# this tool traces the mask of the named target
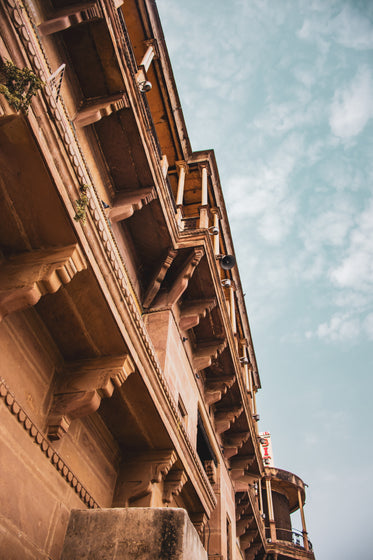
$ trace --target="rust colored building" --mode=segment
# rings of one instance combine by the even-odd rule
[[[0,557],[9,560],[97,558],[173,558],[229,560],[314,559],[303,518],[304,484],[296,475],[262,465],[255,398],[260,380],[214,151],[192,152],[154,0],[93,0],[83,3],[70,0],[1,0],[0,5],[0,425]],[[299,539],[293,540],[290,513],[300,507],[304,526]]]

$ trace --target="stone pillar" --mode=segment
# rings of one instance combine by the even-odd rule
[[[272,542],[275,542],[277,539],[275,522],[274,515],[271,486],[271,482],[269,478],[265,478],[266,486],[267,502],[268,508],[268,512],[270,531],[270,535]]]
[[[182,208],[184,200],[184,194],[185,178],[188,171],[188,164],[184,161],[177,161],[176,166],[179,172],[177,192],[176,198],[177,214],[177,220],[179,225],[181,224],[182,216]]]
[[[236,334],[237,330],[236,319],[236,315],[235,304],[234,293],[235,289],[233,285],[229,288],[230,302],[230,317],[232,329],[234,334]]]
[[[214,219],[213,227],[218,229],[219,233],[218,234],[213,236],[213,242],[214,252],[215,256],[220,254],[220,230],[219,226],[220,212],[218,208],[214,208],[212,211]]]
[[[201,176],[201,196],[200,219],[200,224],[199,226],[201,229],[208,228],[209,224],[208,215],[208,175],[207,164],[200,164]]]
[[[303,503],[300,489],[298,487],[298,499],[301,517],[302,524],[302,528],[303,542],[305,550],[309,551],[308,535],[306,527],[305,517],[304,514]]]

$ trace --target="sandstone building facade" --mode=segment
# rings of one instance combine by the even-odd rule
[[[262,463],[255,396],[261,385],[214,151],[192,152],[162,31],[154,0],[0,0],[0,557],[9,560],[76,558],[172,558],[236,560],[314,559],[304,518],[305,487],[297,476]],[[301,508],[303,530],[295,540],[289,513]],[[182,528],[182,540],[170,539],[171,527]]]

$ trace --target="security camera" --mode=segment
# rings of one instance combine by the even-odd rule
[[[144,81],[139,83],[139,89],[141,93],[145,93],[149,92],[152,88],[152,85],[150,81]]]
[[[213,226],[209,228],[208,229],[208,230],[210,234],[215,236],[219,234],[219,228],[217,226]]]

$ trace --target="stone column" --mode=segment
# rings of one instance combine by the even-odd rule
[[[302,528],[303,542],[305,550],[309,551],[308,535],[306,527],[305,517],[304,514],[303,503],[300,489],[298,487],[298,499],[301,517],[302,524]]]
[[[272,542],[275,542],[277,539],[275,522],[274,515],[272,496],[271,486],[271,482],[269,478],[264,479],[266,483],[267,503],[268,507],[268,511],[270,530],[270,535]]]
[[[235,289],[232,285],[229,289],[230,301],[230,316],[232,329],[234,334],[236,334],[237,330],[236,319],[235,304],[234,293]]]
[[[207,164],[200,164],[201,176],[201,196],[200,219],[200,229],[207,228],[209,227],[208,219],[208,175]]]
[[[219,226],[220,212],[218,208],[213,208],[212,211],[214,219],[213,227],[218,229],[219,233],[218,234],[213,236],[213,242],[214,252],[215,256],[220,254],[220,230]]]
[[[185,178],[188,171],[188,164],[184,161],[176,161],[176,167],[179,172],[177,192],[176,198],[177,214],[177,221],[179,225],[181,225],[182,215],[182,210],[184,195]]]

